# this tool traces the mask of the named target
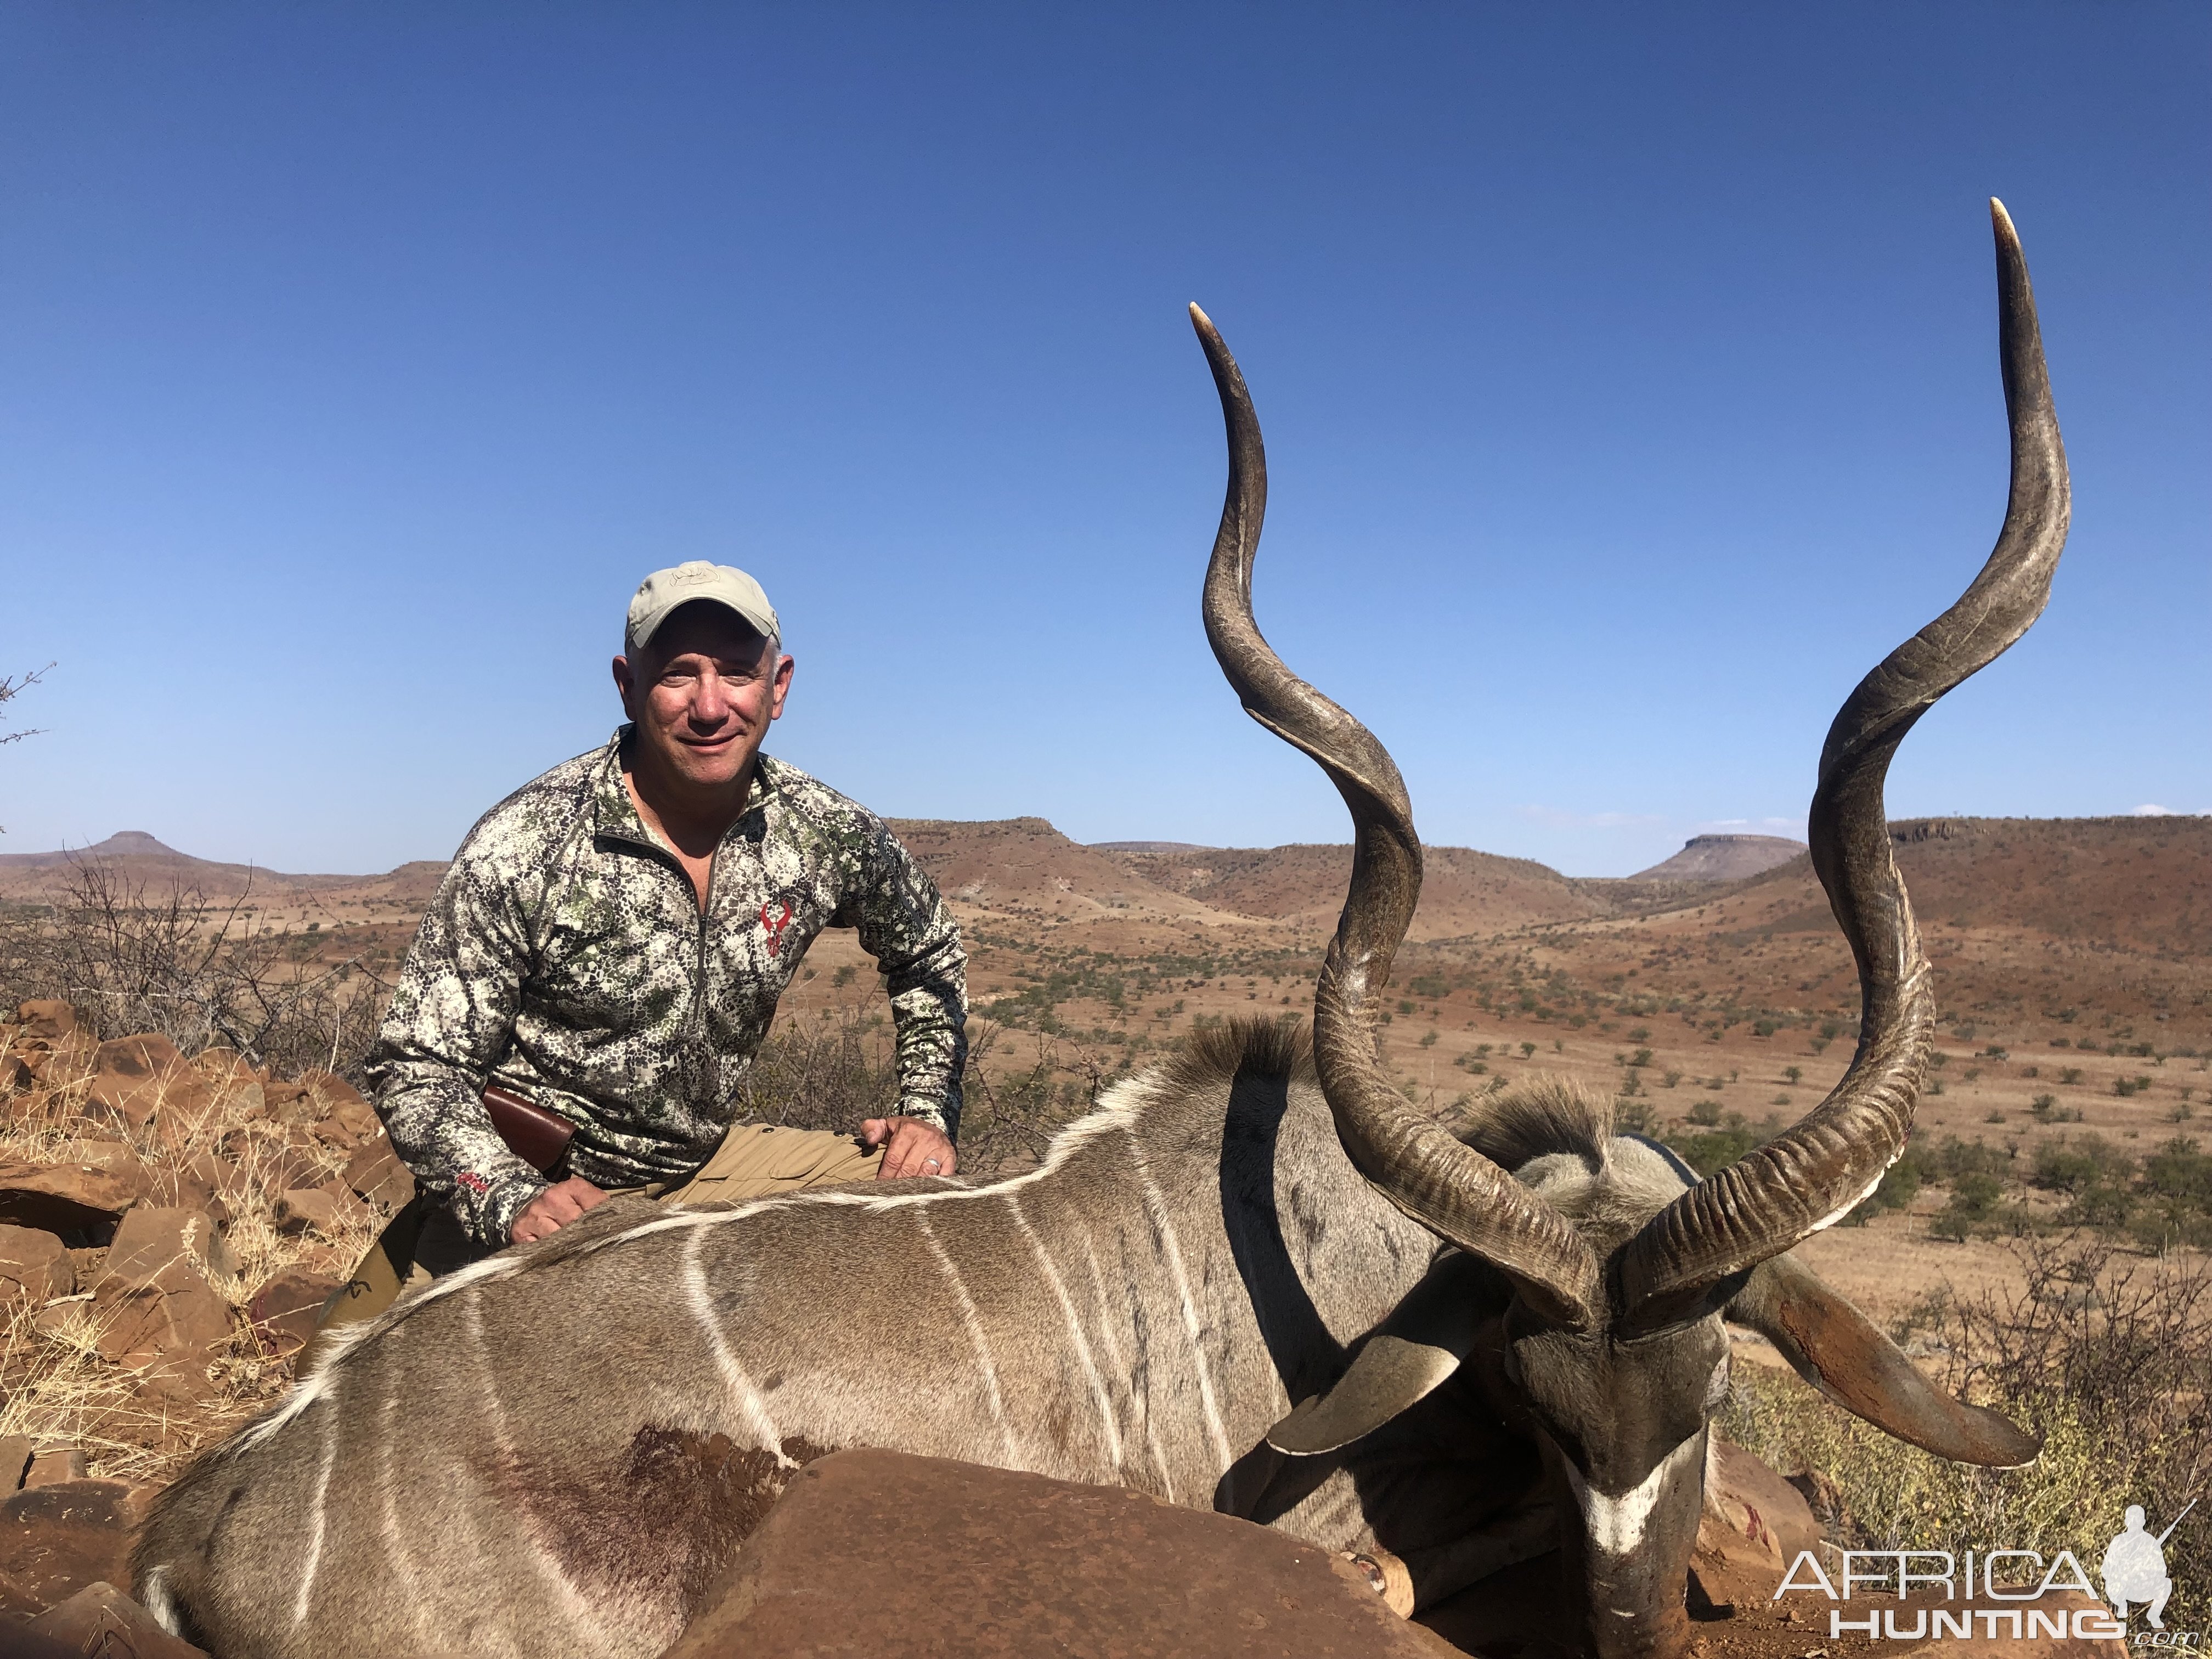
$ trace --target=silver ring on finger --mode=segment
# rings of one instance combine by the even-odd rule
[[[934,1170],[941,1167],[940,1161],[932,1158],[924,1161],[924,1168]]]

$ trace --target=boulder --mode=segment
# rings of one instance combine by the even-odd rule
[[[36,1308],[57,1297],[70,1295],[76,1290],[76,1274],[68,1252],[58,1236],[45,1231],[0,1224],[0,1304],[27,1298]]]
[[[329,1073],[311,1073],[302,1082],[309,1082],[318,1109],[312,1132],[326,1144],[346,1150],[383,1136],[383,1126],[373,1106],[349,1085]]]
[[[1698,1584],[1692,1597],[1693,1606],[1702,1598],[1711,1611],[1766,1602],[1800,1551],[1819,1551],[1823,1529],[1797,1488],[1748,1451],[1714,1432],[1709,1456],[1704,1510],[1691,1569]]]
[[[140,1370],[148,1385],[161,1385],[190,1399],[212,1391],[208,1364],[232,1335],[231,1307],[208,1283],[207,1273],[234,1274],[237,1263],[205,1212],[185,1209],[133,1209],[118,1229],[94,1298],[102,1322],[97,1347],[110,1360]]]
[[[283,1358],[298,1352],[313,1334],[325,1304],[342,1287],[343,1280],[295,1267],[276,1274],[254,1296],[248,1309],[255,1336],[265,1352]]]
[[[237,1183],[237,1176],[210,1148],[204,1146],[188,1154],[163,1163],[155,1170],[147,1200],[155,1205],[204,1212],[219,1226],[227,1225],[234,1217],[225,1190]]]
[[[9,1659],[86,1659],[82,1650],[32,1630],[18,1615],[0,1613],[0,1652]],[[119,1659],[117,1656],[95,1652],[93,1659]]]
[[[167,1633],[148,1611],[111,1584],[102,1582],[89,1584],[27,1623],[26,1630],[58,1643],[63,1651],[88,1659],[206,1659],[204,1650]]]
[[[1034,1656],[1206,1655],[1213,1659],[1368,1655],[1376,1659],[1456,1659],[1455,1649],[1391,1613],[1362,1574],[1328,1552],[1237,1518],[1176,1508],[1136,1492],[890,1452],[854,1449],[819,1458],[797,1473],[664,1659],[794,1659],[801,1654]],[[702,1479],[724,1484],[743,1502],[767,1504],[785,1476],[716,1437],[678,1453],[699,1460]]]
[[[13,1435],[0,1438],[0,1498],[20,1489],[34,1453],[33,1442],[28,1436]]]
[[[264,1104],[272,1115],[289,1120],[301,1116],[304,1110],[311,1110],[311,1091],[304,1082],[270,1079],[262,1084]]]
[[[34,1000],[21,1003],[18,1012],[19,1021],[27,1036],[58,1043],[76,1034],[79,1023],[76,1010],[64,1000]]]
[[[272,1220],[278,1234],[295,1238],[310,1231],[325,1239],[335,1238],[358,1204],[351,1192],[334,1184],[322,1187],[289,1189],[281,1194],[273,1206]]]
[[[208,1276],[233,1277],[238,1272],[238,1261],[207,1214],[198,1209],[136,1207],[125,1216],[111,1243],[101,1284],[95,1287],[103,1292],[157,1290],[167,1292],[204,1286]]]
[[[81,1448],[60,1447],[34,1453],[21,1481],[22,1487],[27,1488],[88,1479],[87,1458]]]
[[[105,1237],[125,1212],[144,1198],[150,1184],[148,1171],[129,1146],[118,1142],[81,1142],[73,1162],[43,1164],[0,1160],[0,1222],[64,1235],[81,1231]]]
[[[343,1177],[348,1187],[365,1200],[397,1211],[414,1197],[415,1185],[411,1172],[397,1156],[380,1126],[376,1137],[360,1145],[349,1159]]]
[[[104,1311],[110,1316],[96,1339],[99,1350],[108,1359],[138,1373],[137,1385],[185,1401],[205,1401],[219,1390],[208,1374],[210,1363],[232,1336],[231,1306],[210,1287],[164,1293],[140,1292],[116,1298]]]
[[[91,1583],[128,1582],[127,1557],[133,1533],[143,1516],[144,1491],[118,1480],[84,1480],[22,1490],[0,1499],[0,1609],[33,1613],[52,1607]]]
[[[0,1095],[12,1094],[30,1089],[35,1080],[34,1074],[27,1062],[13,1052],[0,1053]]]
[[[94,1052],[91,1065],[94,1074],[85,1091],[86,1115],[104,1114],[135,1127],[150,1123],[158,1111],[174,1111],[185,1106],[187,1094],[200,1107],[210,1097],[204,1081],[186,1066],[180,1054],[167,1038],[155,1034],[142,1034],[102,1042]]]

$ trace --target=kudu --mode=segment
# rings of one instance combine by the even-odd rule
[[[983,1186],[938,1181],[674,1212],[616,1200],[539,1246],[505,1253],[438,1282],[336,1346],[277,1408],[197,1462],[157,1502],[135,1558],[137,1591],[169,1623],[228,1659],[389,1655],[648,1656],[661,1650],[794,1469],[824,1449],[865,1443],[1141,1488],[1177,1504],[1241,1512],[1327,1547],[1395,1555],[1429,1603],[1510,1562],[1558,1549],[1572,1638],[1595,1655],[1664,1653],[1679,1645],[1711,1419],[1727,1387],[1726,1316],[1761,1330],[1822,1393],[1895,1436],[1961,1462],[2018,1465],[2038,1446],[2003,1419],[1936,1390],[1876,1328],[1786,1253],[1864,1200],[1905,1144],[1932,1036],[1929,969],[1889,848],[1881,787],[1890,755],[1921,712],[2016,640],[2042,608],[2067,525],[2067,488],[2025,264],[2002,208],[1996,208],[2002,368],[2014,444],[2011,503],[1996,550],[1964,598],[1867,676],[1833,723],[1810,817],[1811,859],[1858,962],[1864,1010],[1857,1050],[1842,1082],[1798,1125],[1702,1182],[1652,1144],[1612,1132],[1605,1107],[1558,1085],[1498,1096],[1455,1138],[1407,1103],[1376,1058],[1372,1014],[1416,902],[1421,860],[1401,779],[1378,741],[1280,664],[1253,623],[1249,583],[1266,496],[1261,434],[1241,374],[1209,321],[1193,310],[1227,418],[1231,484],[1203,596],[1208,640],[1249,712],[1328,770],[1357,825],[1353,877],[1316,990],[1310,1064],[1281,1030],[1243,1027],[1116,1087],[1029,1173]]]

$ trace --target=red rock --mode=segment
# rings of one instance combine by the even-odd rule
[[[183,1291],[204,1286],[209,1275],[234,1277],[239,1267],[228,1244],[205,1212],[195,1209],[137,1207],[125,1214],[111,1244],[101,1283],[97,1290]]]
[[[205,1084],[188,1068],[173,1042],[156,1034],[143,1034],[100,1042],[91,1059],[94,1075],[84,1097],[88,1114],[101,1112],[137,1127],[151,1122],[157,1110],[169,1107],[168,1095],[192,1088],[205,1098]]]
[[[59,1237],[48,1231],[0,1224],[0,1304],[26,1297],[34,1306],[41,1306],[54,1298],[71,1294],[76,1286],[74,1267]]]
[[[57,1604],[93,1583],[128,1581],[127,1556],[133,1532],[142,1516],[144,1492],[123,1482],[88,1480],[27,1489],[0,1499],[0,1609],[35,1613]]]
[[[255,1294],[248,1308],[256,1336],[265,1352],[280,1358],[296,1352],[313,1334],[325,1304],[345,1281],[295,1267],[276,1275]]]
[[[293,1124],[316,1115],[316,1109],[309,1091],[305,1085],[289,1081],[272,1079],[260,1085],[266,1113],[274,1120]]]
[[[142,1386],[163,1388],[186,1399],[210,1398],[217,1387],[207,1374],[210,1362],[233,1334],[230,1305],[210,1288],[169,1292],[140,1291],[118,1297],[102,1309],[111,1318],[96,1341],[100,1352],[110,1360],[139,1372]]]
[[[76,1163],[41,1164],[0,1161],[0,1222],[63,1234],[82,1231],[106,1233],[124,1212],[143,1198],[150,1183],[147,1170],[130,1147],[119,1143],[86,1143],[80,1145]]]
[[[0,1653],[4,1653],[7,1659],[84,1659],[82,1650],[32,1630],[15,1614],[0,1614],[0,1638],[4,1638],[4,1645],[0,1645]],[[111,1659],[111,1656],[94,1651],[98,1659]]]
[[[344,1212],[337,1196],[325,1188],[289,1189],[279,1195],[272,1209],[272,1219],[278,1234],[294,1238],[312,1231],[325,1238],[334,1237],[341,1227]]]
[[[312,1073],[313,1096],[319,1108],[319,1116],[313,1125],[313,1133],[326,1144],[348,1149],[383,1136],[382,1122],[369,1103],[343,1080],[326,1073]]]
[[[1135,1492],[872,1449],[824,1456],[799,1471],[665,1659],[795,1659],[800,1655],[927,1656],[1205,1655],[1208,1659],[1458,1658],[1438,1638],[1393,1615],[1362,1576],[1326,1551],[1234,1517],[1175,1508]],[[769,1468],[734,1468],[726,1478],[749,1483]],[[717,1443],[706,1441],[694,1455],[714,1459]]]
[[[35,1078],[30,1067],[22,1058],[13,1053],[0,1054],[0,1094],[10,1094],[27,1090],[34,1085]]]
[[[208,1284],[208,1272],[229,1276],[237,1268],[228,1246],[204,1212],[178,1209],[135,1209],[126,1215],[111,1248],[94,1303],[104,1323],[96,1345],[111,1361],[140,1370],[149,1384],[163,1384],[189,1398],[204,1397],[214,1388],[207,1374],[209,1363],[233,1334],[230,1304]]]
[[[18,1010],[19,1018],[27,1035],[53,1042],[61,1042],[76,1033],[79,1023],[76,1010],[66,1002],[49,1000],[33,1000],[22,1002]]]
[[[1756,1606],[1767,1601],[1800,1552],[1818,1549],[1823,1531],[1799,1491],[1750,1452],[1715,1433],[1708,1470],[1704,1510],[1691,1566],[1705,1598],[1714,1606]]]
[[[29,1622],[27,1630],[59,1643],[63,1651],[74,1656],[91,1656],[100,1659],[207,1659],[203,1650],[167,1633],[147,1610],[107,1583],[94,1583]]]
[[[0,1438],[0,1498],[20,1488],[33,1455],[33,1443],[28,1436],[13,1435]]]
[[[343,1176],[348,1186],[364,1199],[397,1211],[413,1198],[415,1188],[412,1174],[394,1153],[390,1142],[380,1129],[378,1136],[358,1147],[349,1162]]]
[[[148,1201],[160,1206],[203,1211],[219,1226],[226,1224],[234,1218],[225,1189],[235,1182],[236,1176],[211,1149],[203,1146],[186,1155],[157,1166],[154,1173]]]
[[[66,1447],[34,1453],[21,1484],[25,1489],[86,1479],[88,1474],[85,1454],[80,1448]]]
[[[94,1054],[93,1070],[147,1080],[167,1074],[184,1065],[182,1054],[167,1037],[147,1032],[100,1042]]]

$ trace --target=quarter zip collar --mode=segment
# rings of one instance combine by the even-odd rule
[[[654,836],[639,813],[623,777],[623,757],[626,744],[633,738],[634,725],[626,722],[617,729],[605,747],[593,792],[593,831],[599,836],[628,842],[649,849],[682,874],[682,868],[672,850]],[[745,805],[720,840],[712,864],[718,870],[722,849],[738,835],[757,840],[765,827],[764,817],[769,802],[780,793],[775,775],[782,765],[765,752],[757,755]],[[715,882],[711,868],[705,913],[711,913]],[[760,830],[752,828],[759,814]]]

